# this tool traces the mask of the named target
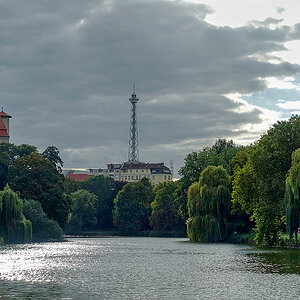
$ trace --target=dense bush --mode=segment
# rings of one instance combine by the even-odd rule
[[[63,231],[56,221],[49,219],[43,210],[41,204],[37,201],[29,200],[24,201],[23,214],[31,221],[32,225],[33,240],[36,241],[60,240],[63,238]]]

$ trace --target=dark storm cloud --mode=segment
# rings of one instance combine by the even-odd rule
[[[277,64],[267,62],[262,59],[269,56],[271,52],[285,50],[284,42],[300,38],[300,23],[293,26],[280,26],[280,20],[269,18],[261,22],[252,22],[245,26],[236,28],[214,26],[204,21],[207,14],[213,13],[213,9],[205,5],[191,4],[179,1],[75,1],[45,1],[29,0],[25,1],[0,1],[0,97],[6,111],[13,115],[11,134],[13,143],[33,143],[42,149],[51,144],[56,145],[61,149],[66,166],[101,166],[110,161],[126,161],[130,106],[128,98],[133,80],[137,85],[137,92],[141,99],[138,105],[140,128],[140,158],[151,161],[166,159],[170,156],[180,159],[190,150],[188,141],[198,141],[197,149],[219,137],[248,137],[244,125],[262,123],[262,113],[258,108],[250,110],[242,103],[235,102],[223,95],[231,93],[249,93],[265,89],[264,78],[272,76],[292,76],[300,71],[300,66],[284,62]],[[170,150],[167,145],[173,145],[175,150]]]

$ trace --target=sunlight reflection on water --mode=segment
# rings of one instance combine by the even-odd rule
[[[246,246],[223,244],[190,244],[186,239],[146,238],[96,238],[94,239],[71,239],[67,242],[6,246],[0,248],[0,298],[7,299],[264,299],[298,299],[300,295],[299,279],[300,269],[300,251],[264,250],[251,248]]]

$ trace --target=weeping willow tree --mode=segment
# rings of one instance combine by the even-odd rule
[[[292,240],[294,233],[297,244],[297,239],[298,231],[300,220],[300,147],[292,155],[292,165],[289,171],[288,176],[286,180],[286,191],[285,195],[286,207],[286,222],[287,230]]]
[[[191,185],[188,192],[188,206],[189,218],[187,222],[187,233],[191,241],[196,242],[215,242],[223,240],[227,234],[227,216],[229,215],[231,195],[231,181],[229,176],[223,167],[208,166],[201,174],[198,182]]]
[[[2,192],[0,190],[0,208],[1,206],[0,215],[0,236],[2,236],[5,243],[19,243],[30,242],[32,235],[32,229],[31,222],[25,218],[22,212],[23,205],[23,201],[19,197],[7,184]]]

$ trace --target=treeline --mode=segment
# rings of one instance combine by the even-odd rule
[[[124,233],[136,233],[144,231],[159,235],[167,232],[180,233],[186,233],[192,241],[220,241],[243,242],[254,241],[259,244],[270,245],[296,244],[300,218],[300,161],[300,116],[293,116],[288,120],[275,123],[255,144],[247,146],[239,146],[230,141],[219,139],[213,146],[205,148],[201,151],[188,154],[185,160],[185,165],[180,169],[181,179],[175,182],[164,183],[153,187],[147,179],[120,187],[111,179],[100,176],[92,178],[80,184],[76,192],[70,194],[72,204],[76,209],[77,213],[73,215],[66,231],[74,233],[96,228],[100,229],[115,228]],[[84,190],[94,194],[89,196],[90,201],[82,201]],[[88,204],[90,208],[82,206]],[[96,188],[101,186],[100,191]]]
[[[117,230],[122,234],[137,234],[141,233],[148,234],[151,230],[153,234],[162,234],[173,233],[184,235],[186,229],[185,225],[186,213],[186,196],[187,188],[182,187],[182,182],[167,182],[154,187],[149,180],[145,178],[137,182],[133,183],[116,182],[111,178],[100,175],[92,177],[82,182],[78,182],[67,178],[65,181],[65,190],[71,200],[71,216],[66,225],[66,233],[71,234],[80,234],[90,230],[103,230],[112,229]]]
[[[257,243],[267,245],[297,244],[297,236],[300,220],[300,116],[293,116],[288,120],[275,123],[257,142],[249,146],[237,146],[231,141],[220,139],[212,146],[187,155],[184,166],[180,169],[181,179],[175,182],[167,182],[154,186],[146,178],[134,183],[115,182],[112,178],[101,176],[94,176],[82,182],[64,178],[61,171],[63,164],[56,147],[50,146],[40,154],[34,146],[26,145],[0,144],[0,222],[0,241],[7,243],[59,239],[65,234],[81,234],[86,232],[113,229],[122,234],[179,235],[187,234],[192,241],[219,241],[246,242],[254,236]]]
[[[232,141],[218,140],[214,146],[204,149],[198,153],[194,152],[188,155],[185,160],[185,165],[180,171],[181,175],[188,180],[191,185],[188,194],[188,207],[189,215],[187,232],[192,241],[222,241],[230,239],[236,235],[255,232],[255,240],[258,244],[269,245],[297,244],[297,234],[299,229],[300,213],[300,117],[296,115],[285,121],[277,122],[256,142],[252,145],[245,147],[236,146]],[[287,232],[291,241],[287,241],[284,235]]]

